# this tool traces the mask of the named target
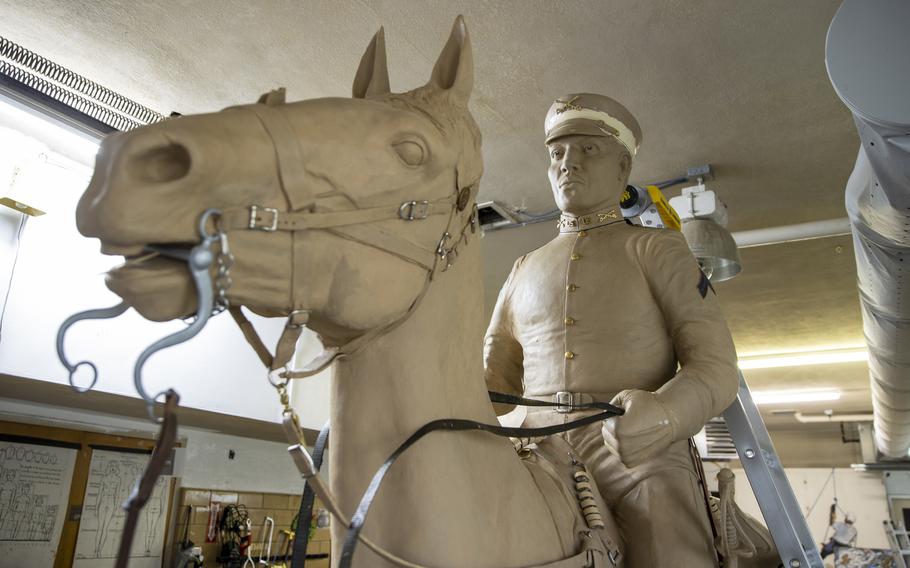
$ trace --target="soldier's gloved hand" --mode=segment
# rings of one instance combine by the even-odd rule
[[[609,450],[620,459],[626,467],[635,467],[666,450],[675,439],[675,421],[667,408],[659,401],[659,395],[648,391],[633,389],[620,392],[610,403],[623,408],[626,414],[603,421],[602,431],[605,443]]]

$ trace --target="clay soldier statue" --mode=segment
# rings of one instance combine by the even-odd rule
[[[637,227],[623,221],[618,204],[642,137],[638,122],[624,106],[609,97],[591,94],[572,94],[557,100],[546,115],[545,130],[552,192],[562,213],[558,235],[549,243],[517,260],[500,293],[485,340],[486,381],[490,389],[566,404],[594,401],[613,402],[627,411],[622,417],[565,434],[594,475],[601,493],[615,514],[626,543],[628,565],[634,568],[715,566],[716,560],[703,492],[699,485],[689,440],[711,418],[723,411],[734,400],[738,383],[734,345],[712,289],[678,231]],[[560,423],[580,416],[564,407],[553,410],[530,410],[524,424],[532,426]]]

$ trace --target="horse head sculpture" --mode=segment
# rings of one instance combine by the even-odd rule
[[[234,257],[222,299],[266,316],[286,315],[303,309],[309,313],[308,326],[320,333],[327,343],[338,343],[406,315],[435,271],[453,259],[447,255],[472,218],[474,197],[482,170],[479,132],[466,106],[473,82],[471,48],[464,22],[459,17],[426,85],[403,94],[390,93],[383,29],[374,36],[363,57],[354,82],[353,98],[325,98],[285,104],[283,90],[264,95],[257,104],[232,107],[216,113],[174,118],[129,132],[110,135],[102,144],[94,176],[77,209],[78,230],[87,236],[100,238],[104,253],[126,256],[126,264],[108,273],[107,286],[147,318],[160,321],[188,316],[198,310],[193,283],[185,264],[161,252],[198,243],[200,218],[206,210],[215,209],[203,230],[220,235]],[[402,260],[389,263],[388,254]]]

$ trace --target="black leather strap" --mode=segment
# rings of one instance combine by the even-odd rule
[[[315,494],[310,484],[306,482],[299,510],[291,563],[291,568],[304,568],[306,561],[306,553],[309,535],[309,526],[315,499]],[[312,455],[314,465],[317,471],[321,468],[325,450],[327,446],[330,429],[330,423],[326,421],[317,438]]]
[[[545,407],[553,407],[570,408],[578,410],[595,409],[617,412],[619,416],[623,413],[622,409],[611,404],[607,403],[596,402],[576,404],[566,404],[526,398],[510,394],[488,391],[489,399],[494,403],[512,404],[522,406]]]
[[[478,430],[491,433],[501,437],[537,437],[557,434],[623,414],[623,409],[604,403],[574,405],[580,409],[587,408],[603,409],[602,412],[563,424],[536,428],[527,428],[507,427],[486,424],[471,420],[449,418],[432,421],[421,427],[396,449],[377,471],[363,496],[349,526],[343,545],[339,568],[350,568],[357,542],[371,504],[387,472],[398,458],[408,449],[427,434],[437,430],[456,431]],[[556,404],[497,393],[490,393],[491,401],[532,406],[556,406]]]
[[[713,287],[708,277],[703,273],[705,272],[700,271],[700,279],[697,287],[702,298],[705,298],[709,289],[716,294],[716,292]]]
[[[176,411],[179,401],[179,396],[174,390],[167,390],[166,395],[163,420],[157,441],[149,461],[141,477],[128,498],[122,506],[126,511],[126,518],[122,532],[115,567],[120,568],[126,568],[130,558],[130,552],[141,511],[149,499],[177,441],[177,416]]]

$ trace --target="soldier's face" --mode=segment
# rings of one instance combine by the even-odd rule
[[[561,211],[574,215],[580,215],[592,212],[616,200],[626,186],[630,172],[631,158],[628,151],[617,141],[611,137],[580,135],[571,135],[555,139],[547,145],[550,158],[550,163],[548,172],[555,201]]]

